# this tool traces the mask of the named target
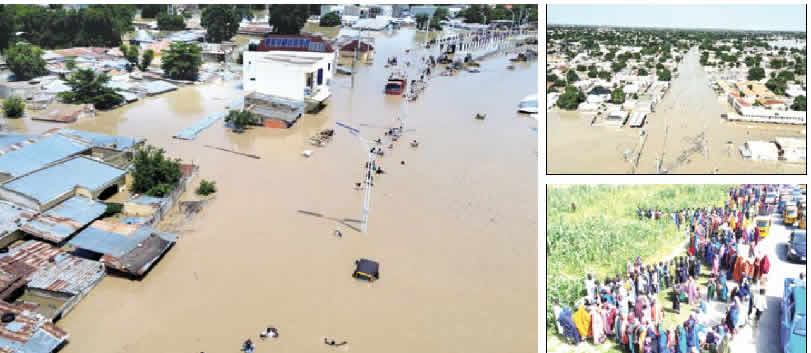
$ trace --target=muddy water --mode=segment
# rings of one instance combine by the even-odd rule
[[[805,164],[742,160],[738,147],[748,140],[773,140],[777,136],[803,136],[804,126],[786,126],[775,124],[733,123],[719,117],[728,110],[727,104],[720,103],[699,63],[697,49],[692,49],[679,66],[680,76],[673,81],[670,89],[656,108],[656,112],[648,115],[648,121],[644,129],[648,135],[635,173],[657,173],[657,166],[661,164],[662,168],[669,173],[694,173],[703,174],[716,172],[733,174],[764,173],[805,173]],[[633,169],[630,163],[624,160],[625,150],[639,151],[639,129],[593,128],[589,126],[590,120],[574,112],[550,112],[548,116],[549,157],[548,168],[551,173],[583,172],[588,173],[630,173]]]
[[[184,88],[76,123],[74,129],[143,137],[184,160],[198,163],[203,178],[215,180],[219,190],[215,200],[181,229],[179,243],[141,282],[108,277],[60,323],[72,336],[63,352],[234,352],[248,336],[257,341],[259,331],[270,324],[280,330],[280,340],[257,343],[257,352],[306,352],[324,349],[323,336],[349,341],[348,350],[356,352],[495,352],[533,352],[537,350],[537,153],[536,121],[514,111],[521,97],[537,91],[537,64],[532,63],[508,72],[505,55],[482,61],[481,73],[432,78],[424,95],[408,108],[407,129],[415,129],[380,161],[387,173],[375,179],[368,233],[359,233],[330,219],[360,219],[362,193],[353,189],[353,183],[361,180],[366,152],[357,139],[341,130],[326,148],[314,148],[306,142],[311,135],[340,121],[360,126],[366,138],[379,137],[404,110],[401,99],[382,95],[387,73],[383,59],[414,43],[414,31],[404,30],[391,35],[377,34],[377,62],[359,67],[353,91],[348,77],[340,76],[333,82],[329,106],[317,115],[306,115],[290,130],[255,128],[237,135],[215,124],[192,141],[174,140],[170,136],[197,120],[221,110],[239,94],[235,81]],[[372,285],[352,279],[353,261],[363,257],[381,262],[381,279]],[[262,156],[257,160],[207,148],[207,144]],[[21,122],[20,131],[41,131],[58,125]],[[404,142],[417,138],[422,144],[414,150]],[[311,159],[299,156],[303,149],[314,149]],[[476,112],[488,113],[485,121],[472,119]],[[331,234],[337,227],[345,234],[341,240]],[[298,210],[321,213],[323,218],[302,214]]]

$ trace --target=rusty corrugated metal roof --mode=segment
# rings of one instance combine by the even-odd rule
[[[0,300],[0,312],[5,313],[12,313],[16,316],[12,322],[0,324],[0,352],[50,353],[65,341],[69,336],[65,331],[57,327],[43,316],[24,309],[18,306],[9,304]]]

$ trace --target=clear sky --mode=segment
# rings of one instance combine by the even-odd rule
[[[633,27],[699,28],[708,29],[765,30],[806,31],[806,9],[804,5],[596,5],[592,4],[572,5],[551,5],[547,7],[547,23],[553,24],[600,25]]]

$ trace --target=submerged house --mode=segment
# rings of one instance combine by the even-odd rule
[[[319,37],[307,36],[272,35],[263,39],[258,46],[243,53],[243,87],[246,92],[254,92],[265,95],[302,102],[309,105],[318,105],[323,104],[331,94],[329,84],[334,74],[336,62],[336,52],[327,41]]]
[[[7,254],[0,254],[0,277],[4,278],[3,299],[8,300],[13,298],[15,303],[54,321],[64,316],[98,284],[105,275],[104,265],[96,261],[82,259],[44,242],[30,240],[9,250]]]
[[[68,244],[78,249],[77,254],[90,259],[97,259],[108,267],[134,277],[140,277],[146,274],[149,270],[176,242],[177,236],[173,234],[159,231],[149,226],[130,224],[118,224],[97,220],[71,239]]]
[[[81,196],[74,196],[60,203],[54,207],[42,213],[23,213],[23,217],[28,221],[19,228],[25,233],[35,238],[41,239],[55,244],[60,245],[71,236],[104,214],[106,210],[106,205],[100,202]]]
[[[12,321],[0,323],[0,352],[49,353],[57,351],[66,343],[69,336],[65,331],[57,327],[48,319],[22,306],[12,305],[0,300],[0,312]]]
[[[305,105],[303,102],[292,100],[261,94],[256,92],[252,92],[245,97],[245,102],[246,110],[252,112],[260,119],[259,124],[266,127],[277,128],[289,128],[301,117],[305,110]]]

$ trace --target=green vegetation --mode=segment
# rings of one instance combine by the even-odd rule
[[[174,42],[170,44],[170,49],[163,54],[161,66],[167,76],[173,79],[184,80],[197,80],[199,69],[202,63],[201,58],[201,49],[199,44],[195,43],[190,43]]]
[[[440,25],[440,21],[444,20],[451,15],[446,7],[440,7],[436,9],[433,17],[430,20],[429,27],[433,30],[442,30],[442,26]]]
[[[611,93],[611,102],[615,104],[621,104],[625,102],[625,95],[622,89],[616,88],[618,89],[614,89]]]
[[[163,14],[168,13],[168,5],[162,4],[146,4],[141,6],[141,18],[155,18],[159,14]]]
[[[596,78],[598,76],[598,72],[596,71],[589,71],[587,74],[589,78]]]
[[[65,103],[80,104],[93,104],[96,109],[104,110],[113,108],[123,103],[124,99],[111,88],[104,86],[111,78],[105,73],[96,74],[92,69],[79,69],[70,75],[66,80],[66,85],[72,87],[71,91],[58,94]]]
[[[775,93],[779,95],[783,95],[784,94],[787,87],[787,85],[784,80],[776,79],[769,79],[765,84],[768,89]]]
[[[125,58],[129,63],[128,68],[127,66],[128,71],[132,71],[132,69],[138,65],[138,55],[139,57],[138,47],[134,46],[129,46],[123,43],[119,46],[119,50],[121,51]]]
[[[338,13],[333,11],[326,14],[325,15],[320,17],[319,25],[323,27],[333,27],[341,25],[341,18],[338,14]]]
[[[123,204],[121,203],[115,203],[111,202],[109,203],[105,203],[106,205],[106,209],[104,213],[103,212],[102,217],[108,217],[113,216],[122,212],[123,208]]]
[[[0,3],[0,53],[3,53],[7,50],[13,34],[14,25],[12,16],[10,14],[6,9],[6,5]]]
[[[43,7],[38,5],[5,5],[4,23],[13,24],[13,28],[9,33],[23,32],[22,39],[43,48],[62,48],[78,46],[113,47],[120,45],[122,34],[133,30],[132,20],[136,11],[134,5],[91,5],[87,8],[77,9],[64,9],[60,6],[56,8]]]
[[[669,256],[685,238],[683,232],[678,231],[669,216],[657,221],[647,219],[639,220],[635,212],[637,207],[645,208],[676,209],[691,207],[721,206],[727,197],[729,185],[622,185],[618,186],[606,185],[595,186],[577,185],[564,188],[549,187],[547,191],[547,234],[546,238],[547,292],[546,325],[548,329],[555,326],[551,307],[552,299],[559,298],[562,305],[570,305],[585,294],[585,289],[582,279],[587,272],[595,274],[597,279],[624,272],[625,262],[640,255],[644,263],[658,262]],[[576,212],[572,208],[572,203],[576,204]]]
[[[642,68],[641,67],[638,71],[638,75],[642,76],[646,76],[648,75],[648,71],[646,69]]]
[[[67,70],[72,71],[76,69],[77,68],[75,59],[71,57],[65,59],[64,63]]]
[[[586,99],[584,93],[579,91],[578,89],[573,86],[567,86],[563,94],[560,95],[557,102],[558,107],[562,109],[568,110],[572,110],[576,109],[578,105]]]
[[[167,159],[164,155],[165,151],[149,145],[136,150],[132,174],[133,178],[133,183],[131,187],[132,192],[137,193],[143,193],[151,196],[160,197],[167,196],[178,184],[181,178],[180,159]]]
[[[474,4],[458,13],[456,17],[464,17],[466,23],[488,23],[497,20],[515,20],[516,24],[519,20],[519,16],[524,15],[524,21],[537,23],[538,19],[537,15],[538,11],[537,5],[518,5],[514,4],[511,9],[507,9],[503,3],[491,8],[489,5]]]
[[[4,113],[6,117],[11,118],[17,118],[22,117],[24,112],[25,106],[24,101],[20,97],[12,96],[5,100],[2,107]]]
[[[171,31],[184,30],[186,26],[184,18],[182,15],[171,15],[167,13],[162,13],[157,16],[157,25],[160,30],[167,30]]]
[[[598,73],[598,77],[603,80],[608,81],[610,81],[612,76],[610,72],[605,71],[601,71],[599,72]]]
[[[203,179],[196,190],[197,195],[207,196],[217,191],[216,186],[216,182]]]
[[[793,104],[789,107],[793,110],[798,111],[807,111],[806,104],[806,96],[802,95],[795,97]]]
[[[570,84],[579,80],[579,76],[577,74],[574,70],[569,70],[567,73],[566,79]]]
[[[665,69],[662,70],[658,71],[657,72],[657,76],[659,81],[670,81],[671,79],[671,73],[669,70]]]
[[[288,34],[297,35],[303,27],[309,15],[309,10],[308,5],[281,5],[275,4],[270,6],[269,12],[270,16],[269,24],[273,26],[274,33],[281,34]]]
[[[417,29],[422,29],[426,28],[425,26],[429,18],[426,14],[418,14],[415,18]]]
[[[201,26],[207,30],[206,36],[206,40],[210,42],[219,43],[223,41],[231,39],[237,32],[242,18],[237,12],[233,5],[212,5],[206,7],[201,14]]]
[[[758,67],[754,67],[749,69],[747,79],[753,81],[757,81],[763,79],[765,76],[765,70],[762,68]]]
[[[254,114],[248,111],[230,110],[228,115],[224,118],[226,123],[231,124],[232,129],[239,132],[243,131],[248,125],[256,124],[258,123],[257,118]]]
[[[45,67],[46,63],[42,57],[43,51],[38,47],[26,44],[18,44],[9,48],[6,53],[6,62],[9,68],[14,74],[17,80],[22,81],[45,75],[47,71]]]
[[[143,52],[142,56],[141,61],[138,65],[139,70],[144,71],[146,71],[149,67],[154,57],[154,51],[151,49],[147,49],[147,50]]]

